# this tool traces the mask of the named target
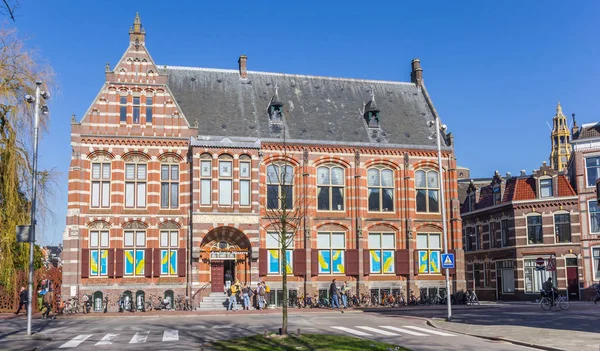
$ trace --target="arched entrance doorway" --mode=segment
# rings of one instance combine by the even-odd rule
[[[210,272],[211,292],[223,292],[225,286],[236,279],[239,279],[244,284],[250,281],[250,273],[249,256],[251,248],[250,242],[248,238],[243,232],[238,229],[230,227],[220,227],[210,231],[203,239],[201,245],[201,249],[203,252],[203,260],[210,265]]]

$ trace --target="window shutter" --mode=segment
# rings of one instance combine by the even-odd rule
[[[346,260],[345,265],[346,263],[345,271],[346,269],[346,275],[353,276],[358,276],[359,274],[359,250],[357,249],[347,249],[345,255],[346,253]]]
[[[184,248],[180,248],[176,251],[178,251],[178,255],[177,260],[178,258],[177,268],[177,272],[179,277],[185,277],[186,275],[186,249]]]
[[[114,271],[115,273],[114,254],[114,249],[109,249],[108,254],[108,262],[107,266],[108,270],[108,277],[110,278],[114,278],[115,276]]]
[[[90,250],[88,249],[82,249],[82,258],[81,263],[82,261],[81,268],[81,277],[83,278],[87,278],[89,277],[90,269],[89,265],[90,255]]]
[[[115,278],[119,278],[123,277],[124,273],[124,249],[118,247],[115,251],[115,259],[116,262],[115,267]]]
[[[304,249],[295,249],[293,252],[293,271],[295,276],[305,276],[306,274],[306,250]]]
[[[318,258],[318,250],[316,249],[312,250],[311,251],[311,276],[317,276],[318,274],[319,267]]]
[[[396,275],[409,275],[410,273],[410,254],[408,249],[399,249],[401,250],[396,250],[395,267]]]
[[[154,248],[153,255],[152,260],[153,258],[153,265],[152,263],[153,271],[153,277],[160,277],[161,265],[160,249]]]
[[[368,249],[364,249],[363,252],[363,268],[364,274],[365,276],[370,274],[370,252]]]
[[[144,257],[145,255],[144,270],[144,274],[146,278],[151,278],[152,276],[152,250],[151,248],[147,248],[146,247]]]
[[[258,261],[259,269],[259,276],[266,276],[267,274],[268,262],[267,253],[267,249],[263,248],[259,248],[259,257]]]
[[[418,252],[419,251],[415,250],[413,252],[413,256],[414,274],[415,276],[419,274],[419,261]]]
[[[450,268],[449,270],[449,274],[456,274],[456,255],[455,250],[449,249],[448,252],[449,254],[453,254],[454,256],[455,264],[455,268]]]

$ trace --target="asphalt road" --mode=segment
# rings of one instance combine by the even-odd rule
[[[142,350],[155,349],[184,350],[197,349],[213,341],[255,334],[261,334],[265,331],[276,332],[281,322],[281,316],[277,314],[231,314],[219,316],[205,316],[195,315],[179,316],[174,314],[149,316],[142,313],[109,318],[104,317],[68,318],[52,320],[35,320],[34,330],[38,332],[37,337],[46,337],[51,340],[26,340],[21,336],[26,324],[24,318],[20,318],[0,321],[0,349],[15,350],[28,350],[35,341],[39,350],[99,350],[103,349],[118,350]],[[501,342],[495,342],[456,333],[444,332],[426,325],[424,321],[418,320],[410,317],[388,316],[378,313],[343,313],[338,312],[316,313],[299,313],[295,311],[289,317],[289,332],[295,332],[298,328],[303,333],[318,333],[354,336],[381,341],[403,346],[413,350],[515,350],[519,351],[532,349]]]

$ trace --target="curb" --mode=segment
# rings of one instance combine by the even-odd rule
[[[436,329],[442,330],[458,334],[470,336],[488,340],[495,341],[501,341],[510,343],[515,345],[534,348],[542,350],[551,351],[565,351],[567,350],[547,346],[525,342],[507,338],[501,337],[495,337],[485,336],[473,334],[442,328],[434,324],[432,320],[428,319],[426,321],[427,325],[432,327]]]

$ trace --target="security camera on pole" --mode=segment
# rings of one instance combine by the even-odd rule
[[[35,103],[34,114],[34,135],[33,158],[32,190],[31,207],[31,214],[30,219],[31,223],[29,240],[30,244],[29,261],[28,293],[27,318],[27,335],[31,336],[32,314],[33,287],[34,253],[35,237],[36,219],[35,221],[36,213],[37,181],[37,165],[38,143],[39,117],[40,111],[43,115],[47,115],[49,112],[48,106],[44,105],[40,108],[40,97],[47,101],[51,95],[47,92],[40,89],[42,82],[37,80],[36,85],[36,96],[26,95],[25,100],[29,103]]]
[[[435,127],[435,131],[437,142],[438,173],[438,183],[440,187],[440,198],[442,217],[442,223],[444,243],[444,253],[442,256],[443,268],[445,268],[446,296],[447,302],[447,321],[451,321],[452,317],[451,302],[451,295],[449,275],[449,268],[454,266],[454,256],[448,254],[448,238],[446,216],[445,191],[442,162],[441,161],[441,143],[440,130],[445,132],[447,128],[445,124],[440,126],[439,121],[439,117],[434,116],[434,121],[428,121],[428,127]],[[451,265],[446,265],[446,261],[451,260]]]

